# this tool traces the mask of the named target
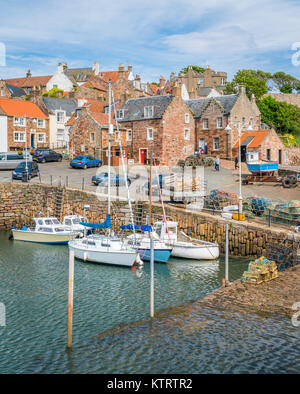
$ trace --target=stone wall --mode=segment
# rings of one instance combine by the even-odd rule
[[[289,104],[295,105],[299,107],[300,107],[300,94],[292,94],[274,93],[268,93],[264,96],[270,96],[277,100],[278,101],[285,102]]]
[[[300,249],[300,235],[286,230],[256,223],[238,222],[201,212],[197,213],[175,207],[165,206],[167,216],[178,222],[178,233],[182,230],[192,237],[208,241],[219,243],[221,253],[225,252],[225,225],[229,223],[229,255],[254,257],[263,255],[266,247],[273,243]],[[0,229],[10,229],[12,225],[20,226],[25,225],[30,225],[32,218],[38,216],[41,210],[45,216],[55,216],[57,187],[52,187],[48,185],[15,183],[0,183]],[[62,217],[71,214],[83,214],[84,205],[90,205],[87,215],[89,221],[98,223],[104,221],[107,211],[107,200],[100,201],[94,192],[84,192],[72,189],[65,189],[64,193]],[[118,202],[112,201],[112,216],[113,230],[118,231],[120,225],[130,223],[127,202]],[[162,215],[161,204],[153,203],[153,221],[156,214]]]

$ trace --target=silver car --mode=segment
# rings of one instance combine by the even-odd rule
[[[16,168],[19,163],[27,159],[28,161],[32,161],[32,157],[29,152],[23,152],[20,154],[17,152],[0,152],[0,170],[12,170]]]

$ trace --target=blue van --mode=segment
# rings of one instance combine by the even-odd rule
[[[22,180],[22,176],[23,174],[26,170],[26,161],[22,161],[24,162],[19,163],[15,169],[12,174],[12,180],[16,179],[17,180]],[[28,179],[30,179],[35,176],[38,176],[39,174],[39,170],[38,165],[36,162],[30,161],[31,162],[27,162],[28,175]]]

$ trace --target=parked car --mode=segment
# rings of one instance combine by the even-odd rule
[[[92,183],[96,185],[104,186],[108,186],[108,173],[106,172],[104,172],[92,177]],[[125,186],[126,182],[126,178],[122,176],[117,175],[113,173],[111,173],[111,180],[110,185],[113,186],[117,187],[121,186]],[[130,178],[128,176],[127,178],[128,186],[130,186],[131,182]]]
[[[62,155],[50,149],[37,149],[36,151],[35,149],[33,156],[33,160],[39,162],[43,163],[52,161],[56,161],[58,162],[62,161]]]
[[[6,152],[0,153],[0,169],[7,170],[12,170],[16,168],[19,163],[26,159],[26,155],[27,156],[27,160],[30,161],[32,160],[32,156],[27,152],[23,151],[25,152],[20,153],[16,152]]]
[[[102,161],[94,158],[94,157],[86,155],[81,155],[74,158],[74,159],[70,161],[70,166],[73,168],[81,168],[85,169],[89,167],[99,167],[102,165]]]
[[[12,179],[20,179],[21,181],[24,172],[26,171],[26,161],[23,161],[17,165],[12,174]],[[38,165],[36,162],[31,161],[27,162],[28,178],[29,179],[30,179],[35,176],[38,176],[39,174],[39,170]]]
[[[154,176],[152,180],[152,187],[151,192],[152,190],[152,195],[159,195],[159,191],[158,182],[157,176]],[[150,195],[150,181],[148,181],[143,185],[143,189],[146,191],[147,195]],[[163,174],[159,174],[159,182],[160,188],[161,190],[164,186],[164,176]]]

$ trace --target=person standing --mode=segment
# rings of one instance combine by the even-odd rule
[[[238,158],[236,155],[235,160],[235,171],[238,167]]]
[[[217,156],[215,162],[215,167],[216,171],[219,171],[220,161],[219,156]]]

